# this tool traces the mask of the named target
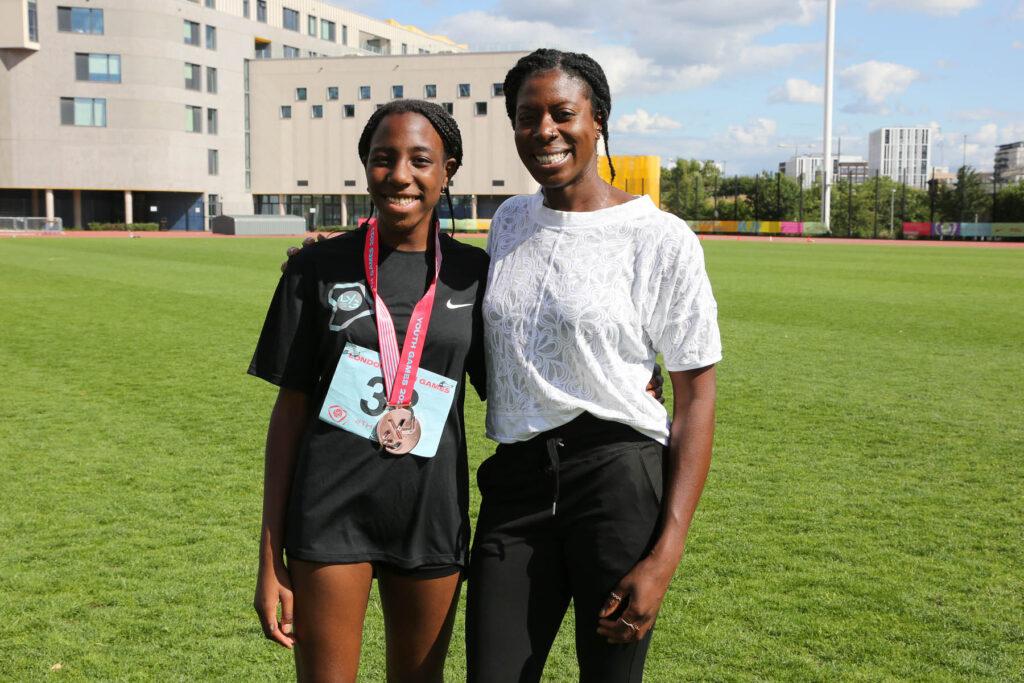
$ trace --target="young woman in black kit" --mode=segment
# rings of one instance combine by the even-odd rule
[[[267,637],[294,651],[299,680],[352,681],[357,673],[363,623],[373,576],[378,580],[385,622],[388,680],[441,681],[469,542],[467,453],[463,415],[466,373],[483,397],[484,377],[480,305],[487,269],[486,253],[440,233],[435,207],[462,160],[462,141],[455,121],[437,104],[403,99],[386,105],[369,118],[358,145],[377,219],[354,231],[306,248],[289,263],[273,297],[249,372],[280,387],[268,427],[259,574],[254,603]],[[404,355],[393,383],[385,363],[372,364],[386,353],[383,339],[390,333]],[[418,419],[416,434],[405,420],[379,435],[374,430],[403,408]],[[421,352],[417,379],[402,378],[409,349]],[[406,380],[415,391],[398,401],[394,390]],[[411,318],[416,321],[414,346],[405,337]],[[393,334],[377,325],[385,316],[393,320]],[[376,293],[368,274],[376,272]],[[380,450],[386,440],[394,452]],[[381,316],[380,301],[389,315]]]

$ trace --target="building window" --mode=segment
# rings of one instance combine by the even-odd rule
[[[358,92],[358,98],[361,100],[367,100],[371,98],[371,87],[368,85],[360,85]]]
[[[436,84],[428,84],[424,86],[424,97],[428,99],[436,98],[437,94],[437,88]]]
[[[221,209],[218,194],[208,194],[208,215],[212,217],[221,215]]]
[[[104,31],[104,17],[102,9],[95,9],[63,7],[58,7],[58,30],[62,32],[102,35]]]
[[[344,181],[344,186],[347,187],[355,187],[356,185],[356,180],[347,179],[345,180]]]
[[[501,179],[496,179],[492,180],[492,186],[495,187],[504,187],[505,183],[505,181]]]
[[[38,42],[38,17],[37,4],[36,0],[28,0],[28,12],[27,16],[29,40],[33,42]]]
[[[504,97],[504,83],[492,83],[492,96],[497,97]]]
[[[121,82],[120,55],[75,53],[76,80],[83,81],[93,81],[117,83]]]
[[[401,46],[401,54],[403,55],[407,55],[408,53],[408,46],[406,43],[402,43]]]
[[[280,119],[291,119],[292,115],[292,107],[289,105],[282,105],[280,108]]]
[[[218,175],[219,171],[219,157],[218,150],[214,149],[208,149],[208,171],[209,175]]]
[[[288,30],[299,32],[299,11],[285,7],[283,9],[283,27]]]
[[[218,84],[217,80],[218,74],[216,67],[206,67],[207,89],[207,93],[217,93],[218,89]]]
[[[218,110],[214,108],[207,108],[207,133],[214,135],[218,133]]]
[[[462,98],[471,97],[471,89],[470,84],[466,83],[458,84],[458,97]]]
[[[392,99],[399,99],[404,97],[404,85],[392,85],[391,91]]]
[[[185,131],[193,133],[202,133],[202,128],[201,114],[202,110],[201,107],[186,105],[186,116]]]
[[[339,100],[339,91],[338,87],[334,86],[327,87],[327,100]]]
[[[243,10],[243,14],[244,18],[248,19],[251,17],[251,13],[250,0],[243,0],[242,4]]]
[[[450,115],[453,115],[453,103],[451,102],[443,102],[442,105],[443,109]]]
[[[188,45],[199,46],[200,44],[199,29],[199,24],[188,20],[184,20],[183,28],[184,30],[184,43]]]
[[[216,50],[216,40],[217,36],[216,31],[216,27],[207,25],[205,28],[205,36],[206,48],[212,50]]]
[[[284,58],[289,59],[300,58],[300,52],[299,48],[291,46],[285,45],[283,47],[283,54]]]
[[[317,37],[317,17],[308,14],[307,19],[307,32],[309,36]]]
[[[319,119],[323,118],[323,105],[311,105],[311,118],[315,119]]]
[[[216,7],[216,0],[205,0],[205,6],[208,8],[215,9]]]
[[[272,57],[271,48],[271,42],[264,42],[257,39],[255,43],[255,48],[254,50],[256,59],[268,59]]]
[[[323,20],[321,22],[321,38],[334,43],[336,39],[336,25],[333,21]]]
[[[475,102],[475,114],[478,116],[487,116],[487,102]]]
[[[426,54],[430,54],[429,50],[422,48],[418,48],[418,54],[422,55]]]
[[[106,127],[106,100],[102,98],[61,98],[60,102],[61,110],[61,124],[66,125],[100,127]]]
[[[184,88],[197,91],[201,90],[201,67],[197,64],[185,63],[184,68]]]
[[[342,25],[341,30],[341,44],[346,45],[348,44],[348,36],[347,25]]]
[[[343,107],[343,118],[351,118],[355,116],[355,104],[344,104]]]
[[[267,23],[267,0],[256,0],[256,5],[257,11],[256,13],[257,21],[264,23]]]
[[[307,101],[307,88],[303,87],[297,87],[295,90],[295,101]]]

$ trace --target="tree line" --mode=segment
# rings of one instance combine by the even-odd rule
[[[901,222],[1024,222],[1024,181],[996,187],[986,182],[972,167],[959,168],[956,186],[933,181],[927,190],[910,187],[886,177],[872,177],[858,185],[839,175],[834,178],[831,197],[831,229],[833,234],[869,237],[901,234]],[[822,191],[820,178],[803,191],[797,180],[778,173],[763,172],[753,176],[724,176],[713,162],[680,159],[661,172],[661,202],[664,209],[688,220],[747,220],[820,221]]]

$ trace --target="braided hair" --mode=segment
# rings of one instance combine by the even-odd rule
[[[399,99],[390,101],[373,112],[364,127],[358,143],[358,154],[364,168],[368,161],[371,141],[381,121],[386,117],[393,114],[415,113],[421,115],[429,121],[441,139],[446,158],[454,159],[456,163],[452,175],[461,167],[463,158],[463,147],[461,133],[456,121],[445,109],[435,103],[412,99]],[[447,183],[443,189],[449,207],[452,225],[451,229],[453,234],[455,230],[454,208]],[[370,217],[375,208],[371,204]]]
[[[601,123],[601,132],[609,165],[611,178],[614,182],[615,172],[609,149],[609,122],[611,107],[611,95],[607,79],[601,66],[590,56],[582,53],[564,52],[559,50],[542,48],[522,57],[507,74],[504,83],[505,104],[508,115],[514,126],[518,93],[523,83],[530,77],[536,74],[557,69],[584,82],[588,86],[590,99],[595,119]]]

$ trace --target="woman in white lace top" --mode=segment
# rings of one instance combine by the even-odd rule
[[[541,49],[521,59],[505,78],[506,103],[521,160],[541,186],[539,194],[506,200],[492,220],[488,248],[491,259],[484,308],[488,379],[487,432],[500,446],[478,471],[482,502],[471,559],[467,622],[469,681],[540,681],[546,656],[571,600],[575,610],[577,656],[583,681],[639,681],[660,604],[682,557],[686,535],[709,468],[714,427],[715,365],[721,357],[716,305],[704,267],[701,244],[683,221],[658,209],[647,197],[634,197],[601,180],[597,170],[599,140],[607,144],[611,96],[601,67],[586,55]],[[643,389],[658,353],[662,354],[676,395],[672,415]]]

